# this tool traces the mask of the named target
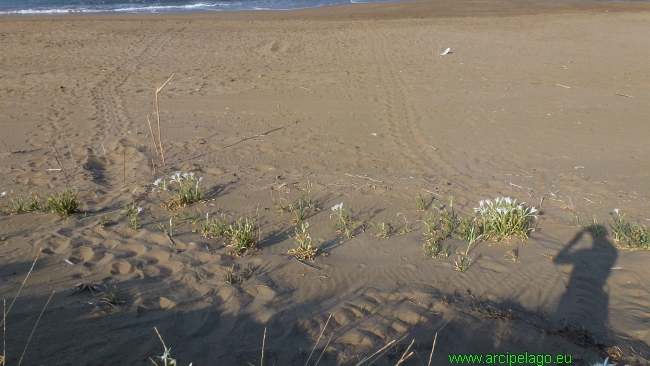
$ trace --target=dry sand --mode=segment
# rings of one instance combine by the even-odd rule
[[[568,353],[588,364],[604,360],[605,348],[620,347],[619,364],[646,364],[650,353],[650,252],[615,249],[609,237],[594,238],[569,222],[577,211],[585,222],[594,215],[606,226],[613,208],[620,208],[629,220],[648,224],[650,107],[650,3],[538,3],[515,1],[463,2],[355,5],[297,11],[159,15],[5,17],[0,20],[0,192],[51,194],[67,186],[53,153],[53,142],[82,200],[81,211],[64,220],[49,212],[0,216],[0,290],[4,298],[13,299],[40,247],[42,254],[6,321],[8,364],[16,364],[46,300],[56,290],[37,327],[23,364],[53,365],[148,364],[163,351],[154,326],[182,365],[259,365],[266,328],[264,365],[304,365],[328,318],[332,315],[311,364],[331,338],[320,365],[350,365],[392,340],[408,335],[376,364],[393,364],[413,338],[416,352],[405,364],[426,365],[436,331],[438,335],[433,364],[447,364],[452,353]],[[415,198],[418,193],[444,207],[453,195],[455,212],[469,216],[479,200],[509,195],[541,210],[536,229],[525,243],[515,238],[509,243],[480,242],[473,250],[476,260],[464,275],[454,270],[453,260],[423,259],[423,212],[416,211]],[[231,256],[223,240],[202,238],[182,216],[197,213],[225,214],[229,222],[258,209],[262,238],[258,251],[241,258]],[[277,214],[270,198],[290,191],[294,201],[309,181],[318,209],[308,215],[309,233],[326,252],[308,267],[286,256],[294,226],[289,214]],[[160,206],[165,193],[152,193],[151,181],[191,167],[199,170],[209,200],[174,212],[173,247],[155,224],[168,222],[171,215]],[[340,202],[352,208],[358,221],[390,223],[396,230],[404,222],[400,211],[418,230],[382,240],[371,226],[349,240],[333,232],[330,207]],[[153,152],[145,115],[155,116],[154,91],[173,73],[177,74],[160,96],[162,134],[167,166]],[[103,294],[74,293],[81,281],[115,286],[126,304],[116,308],[97,302]],[[131,200],[144,207],[141,229],[132,229],[119,210]],[[253,274],[243,284],[224,284],[224,272],[233,265],[241,273],[250,268]],[[519,249],[519,264],[503,258],[509,249]],[[117,217],[117,225],[100,227],[102,217]],[[150,153],[154,155],[156,173],[151,175]],[[437,57],[440,47],[452,53]],[[450,239],[461,251],[464,243]],[[0,203],[9,209],[7,196]]]

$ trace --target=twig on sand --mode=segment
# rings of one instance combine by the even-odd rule
[[[155,140],[155,136],[152,129],[151,123],[149,117],[149,115],[146,116],[150,131],[153,142],[153,143],[157,156],[159,156],[158,148]]]
[[[153,158],[151,153],[151,149],[149,149],[149,154],[151,162],[151,175],[154,176],[155,174],[155,167]]]
[[[107,154],[104,146],[102,142],[101,144],[102,148],[105,155],[106,157]]]
[[[2,142],[5,148],[9,151],[11,155],[13,155],[13,151],[4,143],[4,141]]]
[[[70,153],[70,157],[73,162],[77,167],[79,166],[75,160],[72,153],[68,138],[67,139],[67,135],[65,131],[65,130],[63,131],[66,142]]]
[[[22,355],[19,361],[18,366],[20,366],[24,357],[25,354],[28,346],[32,338],[36,328],[46,308],[50,302],[55,292],[55,290],[54,290],[48,299],[35,324],[29,337]]]
[[[443,197],[443,196],[439,194],[425,189],[420,187],[420,189],[428,193],[439,197]]]
[[[52,144],[53,148],[58,162],[62,169],[64,173],[66,180],[69,186],[69,179],[66,171],[63,165],[58,153],[54,144],[53,142]]]
[[[157,117],[158,137],[158,142],[160,146],[160,150],[163,164],[163,166],[165,166],[164,151],[161,138],[160,119],[159,108],[158,95],[172,78],[176,75],[175,74],[174,72],[167,80],[164,84],[157,89],[156,88],[155,96],[155,100]]]
[[[428,365],[429,366],[431,365],[432,359],[435,349],[437,338],[438,333],[453,319],[449,319],[438,331],[435,335],[434,338],[432,349],[429,360]]]
[[[260,366],[263,366],[264,352],[265,343],[266,333],[266,326],[264,329],[264,333],[262,346],[262,350],[261,361]]]
[[[614,93],[615,95],[627,97],[632,98],[634,97],[632,96],[618,93]]]
[[[565,87],[563,88],[571,89],[571,87],[560,84],[555,84],[558,86]]]
[[[365,179],[376,182],[381,183],[383,183],[383,181],[374,179],[364,175],[365,176],[360,175],[356,175],[347,173],[344,173],[344,175],[352,177],[355,177]]]
[[[305,366],[307,366],[319,342],[332,316],[331,314],[330,314],[318,338],[316,343],[305,364]],[[320,361],[320,356],[319,359]]]
[[[316,267],[306,263],[300,260],[295,256],[292,256],[293,259],[298,262],[304,265],[313,269],[320,270],[320,269]]]

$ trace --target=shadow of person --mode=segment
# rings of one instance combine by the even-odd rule
[[[577,322],[576,325],[593,333],[608,334],[608,314],[609,296],[606,289],[606,281],[617,258],[617,250],[605,237],[592,234],[598,232],[605,232],[605,228],[599,225],[588,232],[583,230],[576,234],[572,239],[553,260],[558,265],[572,264],[573,268],[568,283],[565,282],[566,290],[559,301],[554,318],[563,319],[566,326],[568,321]],[[582,237],[591,236],[591,244]]]

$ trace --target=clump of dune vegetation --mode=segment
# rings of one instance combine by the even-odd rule
[[[169,199],[164,204],[165,208],[169,210],[173,210],[191,205],[192,203],[203,201],[202,181],[203,177],[198,177],[192,172],[182,173],[178,171],[172,175],[168,185],[164,185],[164,189],[176,189],[176,195],[170,195]],[[154,185],[162,187],[160,181],[155,181]],[[160,182],[157,185],[156,182]]]
[[[77,211],[79,204],[77,197],[78,192],[69,189],[65,189],[65,190],[57,194],[52,195],[47,199],[46,204],[50,211],[54,212],[58,214],[62,217],[64,217],[72,213]]]

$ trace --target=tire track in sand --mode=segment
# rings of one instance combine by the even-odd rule
[[[365,23],[370,36],[375,61],[379,68],[381,86],[386,92],[386,109],[388,128],[392,139],[409,168],[416,173],[422,174],[431,178],[436,177],[442,177],[459,184],[460,173],[438,155],[428,142],[419,126],[420,117],[416,116],[409,99],[409,92],[399,75],[400,70],[391,58],[386,45],[385,37],[373,21]],[[467,179],[462,179],[463,183],[467,183]]]
[[[139,53],[135,54],[128,60],[118,66],[93,88],[91,93],[94,110],[92,118],[96,124],[91,140],[94,144],[93,148],[97,149],[100,143],[109,142],[119,135],[119,131],[129,127],[133,121],[126,111],[122,97],[118,93],[119,87],[125,83],[131,75],[137,71],[143,64],[150,63],[161,51],[173,35],[183,31],[188,21],[178,24],[173,28],[165,31],[152,41],[148,41]]]

